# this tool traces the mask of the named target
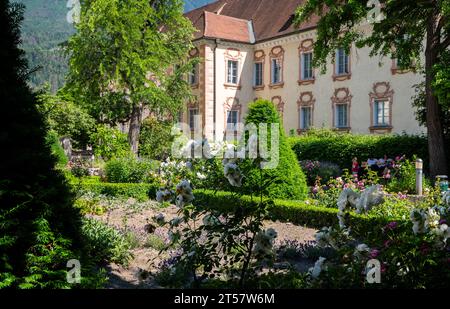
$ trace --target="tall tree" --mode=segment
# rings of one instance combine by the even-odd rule
[[[334,55],[335,48],[349,46],[354,42],[358,48],[366,46],[371,48],[371,56],[377,55],[388,56],[399,59],[399,63],[409,63],[413,59],[420,65],[421,55],[425,54],[425,80],[426,120],[430,158],[429,162],[431,175],[444,174],[448,172],[445,143],[443,136],[443,128],[440,116],[442,107],[439,103],[436,95],[433,91],[433,82],[435,78],[434,66],[440,63],[442,54],[449,47],[450,41],[450,0],[381,0],[377,1],[357,0],[308,0],[305,4],[299,7],[296,12],[296,23],[300,23],[308,19],[315,14],[321,17],[317,26],[317,39],[314,50],[315,56],[314,63],[318,66],[325,67],[328,55]],[[368,32],[361,31],[361,24],[377,14],[379,8],[384,18],[380,21],[372,24],[372,31]]]
[[[23,6],[9,3],[9,1],[0,1],[0,46],[0,92],[3,128],[0,134],[0,225],[0,287],[17,287],[21,288],[44,287],[52,288],[69,286],[66,280],[66,262],[71,259],[80,259],[82,240],[80,235],[81,215],[72,205],[73,196],[64,176],[55,168],[56,160],[51,153],[50,147],[46,141],[47,128],[44,119],[37,109],[37,99],[27,85],[27,79],[29,74],[23,51],[18,48],[20,41],[20,24],[23,15]]]
[[[188,53],[191,48],[194,28],[189,20],[183,16],[183,1],[177,0],[83,0],[80,21],[76,26],[77,32],[69,41],[69,51],[71,55],[68,82],[69,87],[99,121],[112,124],[129,121],[130,126],[128,138],[133,152],[137,153],[143,108],[147,108],[154,113],[167,116],[175,116],[190,93],[188,85],[182,76],[189,68],[190,62],[186,62]],[[170,74],[170,66],[179,63],[178,70]]]

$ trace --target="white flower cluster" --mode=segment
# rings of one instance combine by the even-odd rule
[[[193,167],[191,162],[187,161],[180,161],[178,162],[174,160],[172,162],[170,158],[167,158],[166,161],[161,163],[160,166],[160,171],[159,173],[160,177],[164,178],[164,179],[168,180],[172,179],[175,175],[179,175],[185,171],[190,171]]]
[[[337,248],[337,244],[336,239],[332,236],[334,231],[332,227],[325,227],[315,234],[315,239],[316,241],[318,246],[322,248],[326,247],[329,245],[334,248]]]
[[[175,201],[177,206],[180,208],[184,207],[187,204],[191,203],[194,199],[193,191],[189,181],[183,179],[176,187],[176,192],[173,191],[166,188],[161,188],[156,194],[156,200],[161,203],[164,202],[168,202],[173,200],[176,195]]]
[[[375,206],[380,204],[384,202],[384,194],[381,190],[381,186],[375,185],[366,189],[360,194],[356,192],[349,188],[344,189],[341,193],[337,201],[338,211],[339,226],[343,229],[346,227],[345,222],[345,211],[349,208],[356,209],[356,213],[361,214],[369,211]]]
[[[361,194],[356,205],[356,212],[359,214],[370,211],[371,210],[373,206],[381,205],[384,201],[384,194],[381,189],[381,186],[377,185],[374,185],[364,190]]]
[[[450,207],[450,190],[448,190],[443,193],[443,197],[442,197],[444,205],[448,207]]]
[[[413,209],[410,214],[410,219],[413,224],[413,230],[414,234],[421,234],[426,233],[432,229],[434,229],[439,226],[440,215],[435,209],[431,208],[426,210],[422,209]]]
[[[277,233],[273,228],[269,228],[269,229],[258,232],[255,238],[255,243],[254,252],[257,257],[260,257],[265,258],[273,256],[273,247],[274,241],[277,236]]]
[[[156,193],[156,198],[157,202],[161,203],[171,201],[175,192],[171,190],[162,188]]]
[[[356,208],[357,202],[358,204],[359,194],[349,188],[345,188],[341,193],[338,199],[337,204],[338,208],[338,212],[337,216],[339,221],[339,225],[341,229],[342,229],[346,228],[345,221],[345,213],[346,209],[350,207],[352,208]]]
[[[362,259],[368,255],[370,251],[370,248],[365,244],[364,243],[357,245],[355,249],[354,256],[358,259]]]
[[[176,195],[177,193],[176,201],[176,205],[180,208],[182,208],[187,204],[191,203],[194,199],[194,197],[192,189],[189,181],[187,180],[182,180],[176,187]]]
[[[170,168],[177,169],[181,169],[186,168],[190,169],[192,168],[192,164],[189,162],[180,161],[178,162],[174,160],[172,162],[170,158],[167,158],[166,161],[162,162],[160,165],[160,167],[163,171]]]
[[[413,224],[413,231],[415,235],[419,234],[428,233],[428,232],[437,237],[437,246],[445,246],[447,243],[447,241],[450,237],[450,229],[446,223],[441,224],[440,219],[439,208],[435,207],[426,210],[422,209],[416,209],[412,210],[410,214],[410,218]]]
[[[207,177],[205,174],[198,172],[197,171],[196,175],[199,180],[205,180]]]
[[[338,250],[341,244],[345,242],[350,236],[350,229],[343,229],[339,230],[332,227],[324,227],[315,234],[315,239],[319,247],[324,248],[330,246],[335,249]]]
[[[242,186],[242,182],[243,176],[238,166],[235,162],[225,159],[223,160],[224,168],[224,175],[228,180],[231,185],[235,187],[240,187]]]
[[[309,273],[313,279],[317,279],[322,271],[323,265],[326,259],[327,258],[321,257],[319,257],[319,258],[315,263],[314,267],[313,267],[309,269]]]
[[[209,159],[220,156],[227,148],[227,143],[221,141],[215,142],[210,142],[206,139],[201,140],[203,141],[197,140],[191,140],[193,139],[187,141],[186,145],[183,146],[181,152],[182,157],[187,158],[191,158],[193,153],[195,158],[205,158]]]

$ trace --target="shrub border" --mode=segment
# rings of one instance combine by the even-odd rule
[[[81,181],[82,182],[76,183],[72,182],[72,185],[75,190],[88,191],[93,192],[97,194],[103,194],[109,196],[127,198],[134,198],[140,201],[144,201],[148,200],[150,196],[156,196],[156,193],[159,188],[159,184],[143,183],[108,183],[94,182],[90,183]]]
[[[337,215],[338,209],[319,206],[309,204],[305,201],[274,200],[274,206],[271,211],[272,219],[284,222],[289,222],[306,227],[320,229],[325,226],[337,226],[338,222]],[[82,190],[116,197],[135,198],[140,201],[144,201],[156,195],[160,185],[156,184],[112,183],[90,183],[83,182],[72,184]],[[241,196],[228,192],[205,190],[194,190],[194,204],[198,206],[202,206],[206,209],[213,209],[225,212],[233,212],[238,207],[247,207],[257,203],[257,199],[252,200],[250,196]],[[390,222],[395,221],[402,221],[402,218],[393,218],[381,217],[369,214],[365,215],[361,215],[354,213],[349,213],[349,224],[354,235],[366,236],[370,233],[377,233],[381,232],[381,228]]]
[[[338,221],[337,214],[339,209],[330,208],[308,204],[304,201],[274,200],[274,206],[271,211],[272,220],[278,220],[282,222],[291,222],[298,225],[319,229],[326,226],[338,226]],[[402,221],[402,218],[393,218],[381,217],[369,214],[365,215],[361,215],[354,213],[349,213],[349,224],[354,235],[359,236],[366,236],[370,233],[377,233],[381,232],[381,228],[393,221]],[[199,205],[205,205],[205,208],[220,210],[226,212],[230,212],[237,208],[236,199],[237,197],[231,193],[225,192],[216,192],[208,190],[197,190],[194,192],[195,198],[194,203]],[[257,202],[255,200],[252,202],[251,198],[247,196],[239,197],[242,208]]]

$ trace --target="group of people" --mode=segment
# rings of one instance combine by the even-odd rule
[[[393,159],[389,159],[385,155],[384,158],[377,159],[373,158],[369,158],[367,161],[363,161],[360,166],[357,157],[354,157],[352,161],[352,172],[353,176],[357,176],[360,177],[366,173],[368,168],[369,169],[376,172],[381,176],[389,178],[390,174],[390,171],[393,166],[395,162]]]

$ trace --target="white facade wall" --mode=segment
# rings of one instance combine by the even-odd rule
[[[333,128],[333,97],[337,89],[345,89],[337,94],[338,98],[350,94],[350,132],[360,134],[393,132],[415,134],[425,132],[425,128],[420,126],[415,118],[414,109],[411,104],[415,91],[413,86],[421,82],[422,76],[410,71],[395,75],[392,71],[392,60],[388,57],[369,57],[369,48],[357,49],[352,45],[350,58],[351,74],[350,79],[333,81],[334,67],[330,60],[326,73],[322,75],[318,68],[314,70],[315,80],[313,84],[299,85],[300,73],[300,59],[299,48],[304,40],[314,39],[314,31],[308,31],[253,45],[219,41],[215,50],[216,42],[212,40],[202,40],[195,42],[202,58],[198,87],[192,91],[198,98],[198,103],[206,123],[205,136],[212,139],[214,127],[213,119],[214,101],[213,73],[214,69],[214,48],[215,52],[216,73],[215,77],[216,95],[216,139],[222,139],[225,132],[226,122],[226,110],[235,109],[240,111],[240,119],[242,123],[248,108],[248,103],[257,98],[261,98],[274,101],[282,114],[284,126],[287,133],[292,130],[299,133],[299,103],[301,97],[314,100],[313,109],[313,127]],[[389,93],[392,101],[392,127],[387,130],[371,130],[371,100],[370,93],[374,93],[374,86],[377,86],[376,91]],[[271,51],[280,46],[284,51],[283,58],[283,87],[270,87],[271,73]],[[255,51],[264,51],[264,88],[255,90],[253,86],[253,71]],[[239,61],[239,83],[237,88],[226,84],[226,59],[234,59]],[[312,98],[308,95],[303,93],[312,93]]]

